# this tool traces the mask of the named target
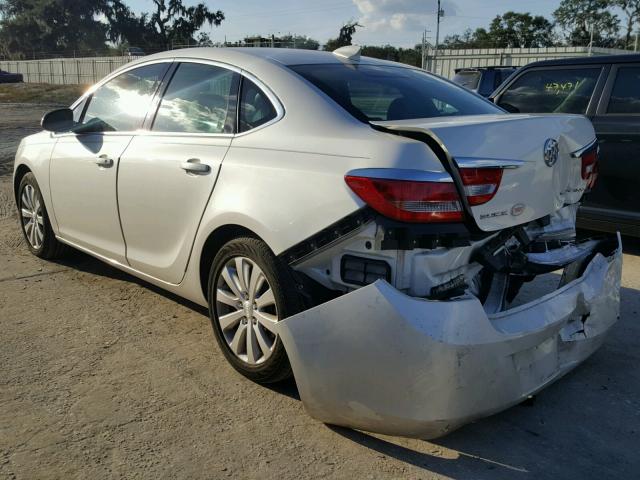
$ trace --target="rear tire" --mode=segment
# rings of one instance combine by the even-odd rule
[[[29,250],[38,257],[45,259],[54,259],[63,256],[69,248],[57,240],[52,229],[41,191],[33,173],[29,172],[22,177],[17,194],[18,213],[22,232]]]
[[[266,384],[286,379],[293,374],[281,339],[272,331],[275,323],[302,310],[303,304],[289,267],[278,259],[263,241],[250,237],[241,237],[226,243],[215,256],[210,270],[208,286],[208,297],[210,316],[214,333],[219,346],[229,363],[241,374],[258,383]]]

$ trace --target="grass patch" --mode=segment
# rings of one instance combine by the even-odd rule
[[[45,84],[23,83],[17,83],[13,84],[0,84],[0,103],[21,103],[44,104],[55,104],[67,106],[70,105],[87,90],[88,86],[84,85],[63,85]]]

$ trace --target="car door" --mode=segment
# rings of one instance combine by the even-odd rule
[[[149,123],[149,131],[137,133],[121,157],[118,178],[118,200],[121,224],[126,244],[126,258],[131,267],[166,282],[177,284],[182,280],[200,220],[214,187],[221,164],[228,149],[234,132],[239,73],[212,62],[180,62],[160,99],[156,115]]]
[[[60,237],[78,246],[121,263],[125,262],[125,248],[118,215],[116,192],[116,181],[120,156],[132,139],[134,131],[141,127],[154,95],[168,67],[169,63],[155,63],[131,69],[111,79],[99,87],[84,102],[84,107],[74,131],[60,135],[53,150],[50,162],[50,185],[54,215],[58,224]]]
[[[599,177],[594,189],[585,198],[583,210],[587,213],[597,214],[600,209],[616,210],[616,217],[640,220],[640,189],[637,184],[640,177],[640,64],[629,63],[613,66],[595,115],[592,119],[600,147],[599,164]]]

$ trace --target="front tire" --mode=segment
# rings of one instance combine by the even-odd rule
[[[44,259],[51,259],[58,258],[64,254],[66,250],[66,246],[57,240],[51,226],[48,215],[39,186],[32,172],[28,172],[23,176],[19,185],[17,199],[18,211],[21,227],[27,246],[32,253],[37,256]]]
[[[216,340],[229,363],[241,374],[258,383],[272,383],[291,377],[291,368],[283,345],[274,328],[277,322],[302,310],[303,306],[290,269],[277,258],[265,243],[255,238],[245,237],[230,241],[221,248],[214,258],[209,275],[208,294],[210,315]]]

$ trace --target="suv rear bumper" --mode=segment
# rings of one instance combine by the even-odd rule
[[[291,362],[301,398],[310,415],[323,422],[387,434],[426,438],[441,436],[474,419],[495,413],[519,402],[559,378],[592,354],[602,343],[607,332],[618,319],[622,250],[618,235],[618,247],[610,255],[595,254],[582,275],[557,290],[534,301],[495,315],[487,315],[479,301],[471,296],[449,301],[432,301],[406,296],[382,280],[279,322],[278,329]]]

